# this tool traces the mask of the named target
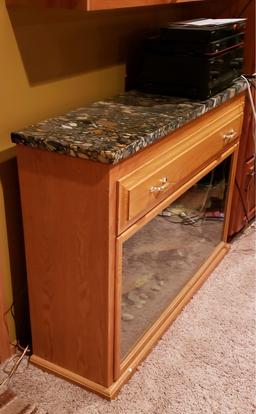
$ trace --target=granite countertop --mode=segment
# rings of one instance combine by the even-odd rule
[[[86,107],[76,109],[58,117],[48,119],[11,134],[12,142],[63,154],[71,156],[93,160],[104,163],[114,164],[128,157],[194,119],[234,97],[246,89],[246,83],[242,80],[238,80],[225,90],[204,101],[193,101],[188,99],[148,94],[136,91],[131,91],[103,101],[96,102]]]

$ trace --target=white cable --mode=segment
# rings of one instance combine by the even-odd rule
[[[0,382],[0,390],[4,387],[14,374],[19,366],[22,360],[25,356],[29,348],[29,346],[27,346],[24,350],[23,352],[12,368],[10,372],[6,378],[1,384]]]
[[[245,76],[241,75],[241,78],[246,82],[249,96],[252,110],[254,118],[255,122],[256,120],[256,112],[254,104],[252,95],[251,90],[250,84]]]

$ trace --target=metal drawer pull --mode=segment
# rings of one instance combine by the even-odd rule
[[[226,143],[230,142],[235,139],[237,135],[237,131],[236,131],[233,129],[230,130],[230,131],[224,134],[223,135],[223,139],[225,143]]]
[[[160,183],[163,185],[155,186],[150,187],[150,192],[161,192],[165,190],[169,187],[170,183],[168,182],[168,178],[166,177],[164,177],[160,179]]]

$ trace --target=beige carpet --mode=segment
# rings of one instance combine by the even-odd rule
[[[6,388],[2,390],[1,388],[0,393],[0,414],[47,414],[43,409],[39,407],[34,403],[26,398],[27,399],[23,399],[16,395],[15,394],[12,390],[7,387]]]
[[[21,364],[11,383],[11,389],[21,397],[30,398],[51,414],[207,414],[249,414],[256,413],[255,397],[256,393],[255,344],[255,303],[256,295],[255,272],[255,230],[251,228],[233,243],[232,249],[168,331],[148,358],[140,367],[128,384],[124,386],[117,399],[110,403],[82,389],[33,367],[27,367],[25,362]]]

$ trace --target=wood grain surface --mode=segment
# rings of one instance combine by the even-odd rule
[[[183,184],[185,179],[189,179],[191,173],[203,168],[217,153],[219,153],[233,143],[226,144],[223,139],[223,135],[234,127],[237,131],[236,140],[239,136],[241,131],[244,102],[244,94],[237,97],[184,126],[160,141],[156,142],[124,162],[118,163],[112,171],[112,180],[118,180],[118,196],[119,200],[118,209],[118,235],[132,224],[148,210],[161,202],[166,197]],[[157,174],[158,169],[164,176],[164,170],[171,182],[177,183],[174,187],[170,186],[167,190],[157,196],[137,190],[141,190],[145,184],[149,187],[155,184],[157,180],[162,175]],[[129,216],[129,210],[132,200],[131,193],[136,194],[135,205],[137,209],[133,216]],[[187,156],[186,169],[184,169],[182,158],[179,163],[179,155]],[[173,163],[174,170],[172,174],[168,175],[171,172]],[[175,170],[178,164],[178,171]]]
[[[167,319],[171,321],[178,309],[172,304],[167,316],[162,316],[143,338],[125,362],[120,362],[120,328],[121,244],[202,177],[231,154],[237,152],[244,98],[242,95],[203,116],[201,122],[204,127],[200,130],[200,119],[194,121],[172,134],[116,165],[110,165],[76,158],[19,145],[17,148],[27,263],[34,362],[72,380],[109,398],[113,396],[131,373],[125,371],[129,364],[144,358],[149,349],[158,338]],[[213,135],[213,140],[219,142],[214,133],[220,133],[221,143],[214,150],[203,164],[193,166],[185,180],[180,183],[174,193],[166,195],[158,205],[144,211],[143,216],[118,237],[117,203],[119,194],[117,190],[117,180],[130,175],[133,180],[133,171],[152,162],[155,158],[163,155],[169,157],[169,149],[173,148],[183,155],[183,143],[197,130],[196,136],[209,136],[209,129]],[[222,132],[237,122],[238,133],[233,142],[227,145],[223,142]],[[181,295],[179,302],[186,303],[190,296],[197,279],[192,278]],[[139,176],[140,183],[147,178],[147,168]],[[230,197],[225,211],[227,223],[230,211]],[[235,162],[232,162],[231,187],[234,181]],[[113,383],[118,377],[118,384]]]
[[[116,381],[107,387],[102,386],[79,375],[65,368],[61,367],[42,358],[32,355],[31,362],[45,370],[53,373],[87,389],[109,400],[113,400],[115,398],[122,387],[136,371],[138,364],[142,362],[150,352],[154,346],[192,297],[229,250],[229,246],[225,243],[221,242],[216,248],[205,264],[197,272],[192,279],[188,290],[188,286],[181,292],[176,302],[171,305],[162,316],[160,320],[156,322],[148,332],[144,346],[142,348],[140,342],[123,362],[121,367],[118,365]]]
[[[102,10],[115,9],[137,7],[148,6],[161,5],[165,5],[188,2],[198,2],[203,0],[5,0],[8,7],[9,6],[25,6],[55,8],[77,9],[81,10],[90,11]]]
[[[88,2],[87,6],[88,10],[99,10],[110,9],[121,8],[138,7],[145,6],[164,5],[168,5],[177,3],[181,3],[195,1],[203,1],[201,0],[88,0]]]
[[[56,8],[77,9],[86,10],[87,0],[5,0],[7,6],[20,6],[39,7]]]
[[[33,354],[107,387],[113,381],[113,363],[114,251],[114,211],[110,211],[107,170],[105,165],[72,158],[44,151],[31,149],[21,145],[17,147],[26,250],[32,332]]]
[[[248,163],[255,165],[255,124],[248,96],[247,94],[245,103],[244,120],[240,143],[235,181],[234,193],[232,205],[232,212],[228,234],[230,237],[238,232],[255,216],[256,208],[255,177],[255,173],[251,175],[251,171],[248,167]],[[255,0],[226,0],[223,4],[223,9],[217,16],[221,18],[230,17],[243,17],[247,18],[247,24],[245,36],[245,46],[244,65],[243,70],[245,74],[251,74],[256,72],[255,47]],[[256,98],[255,89],[251,87],[254,98],[254,103]]]

